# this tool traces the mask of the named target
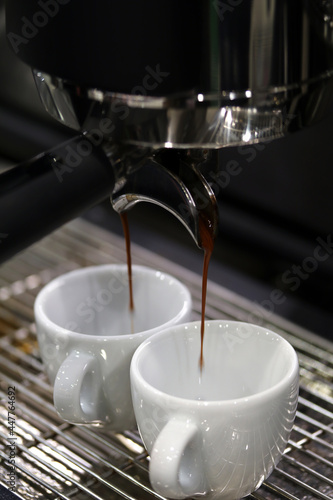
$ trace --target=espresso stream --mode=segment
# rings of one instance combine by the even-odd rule
[[[207,289],[208,269],[210,260],[214,246],[214,233],[213,226],[210,220],[201,213],[199,216],[199,229],[202,246],[204,253],[204,257],[202,279],[202,290],[201,313],[201,343],[199,364],[201,372],[204,365],[203,347],[205,326],[205,313]],[[134,307],[133,290],[132,269],[130,235],[127,213],[121,212],[120,216],[124,233],[126,247],[129,290],[129,309],[131,316],[131,333],[134,333],[133,316]]]
[[[207,291],[208,269],[211,256],[213,251],[214,245],[214,233],[213,226],[210,220],[200,213],[199,218],[199,230],[201,239],[202,247],[204,251],[204,257],[202,279],[202,291],[201,314],[201,345],[199,362],[200,370],[201,372],[204,365],[203,348],[204,339],[205,323],[205,317],[206,299]]]
[[[127,260],[128,278],[129,288],[129,310],[131,318],[131,333],[134,334],[134,329],[133,314],[134,310],[133,287],[132,271],[131,250],[131,244],[129,228],[127,213],[123,211],[120,215],[122,225],[125,239],[126,250]]]

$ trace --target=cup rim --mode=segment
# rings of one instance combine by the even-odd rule
[[[39,321],[45,326],[54,330],[59,334],[69,335],[73,338],[92,340],[105,339],[121,340],[128,339],[135,337],[139,338],[148,334],[151,335],[179,323],[192,308],[192,299],[191,294],[187,286],[174,276],[158,269],[136,264],[132,264],[132,272],[141,271],[150,275],[158,273],[175,282],[184,296],[183,305],[177,314],[168,321],[150,329],[144,330],[138,332],[115,335],[97,335],[75,331],[69,329],[58,325],[47,316],[44,309],[43,304],[47,299],[46,297],[51,291],[55,289],[65,280],[70,279],[74,276],[84,274],[90,274],[98,271],[98,275],[106,270],[112,270],[116,269],[127,273],[127,264],[114,264],[105,264],[81,267],[60,275],[56,277],[46,284],[38,293],[35,299],[34,306],[34,312],[35,322]]]
[[[130,375],[131,379],[143,386],[147,390],[158,397],[162,396],[170,401],[181,403],[185,407],[212,407],[230,406],[230,404],[247,405],[260,399],[261,402],[272,398],[273,392],[277,394],[286,386],[289,381],[292,381],[299,377],[299,365],[297,353],[292,345],[281,335],[266,327],[243,321],[227,320],[205,320],[205,327],[209,324],[218,324],[247,325],[263,332],[267,332],[276,338],[281,339],[288,349],[292,358],[288,369],[281,380],[276,383],[272,387],[251,395],[231,399],[219,400],[201,400],[179,397],[161,390],[157,388],[144,378],[138,366],[142,351],[148,349],[150,344],[154,343],[160,339],[169,335],[171,330],[175,333],[180,333],[191,334],[192,332],[185,328],[197,326],[200,335],[200,329],[201,321],[192,321],[167,328],[153,335],[141,343],[135,352],[132,358],[130,368]]]

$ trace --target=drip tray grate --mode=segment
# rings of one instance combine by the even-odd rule
[[[140,500],[162,498],[151,489],[148,477],[149,459],[136,430],[118,434],[94,430],[68,424],[59,420],[52,403],[52,390],[44,373],[37,346],[33,313],[34,300],[41,287],[56,276],[73,269],[89,265],[126,262],[124,240],[81,220],[77,220],[62,228],[0,268],[0,484],[8,490],[14,480],[16,496],[23,499],[67,499],[84,500],[88,499],[109,500],[124,498]],[[333,344],[278,317],[261,311],[263,323],[289,340],[297,350],[300,364],[301,386],[297,417],[288,446],[282,459],[273,473],[252,497],[258,499],[333,499]],[[206,316],[211,319],[222,318],[249,321],[253,314],[251,302],[211,282],[208,286]],[[190,288],[193,300],[193,320],[200,319],[201,297],[201,277],[167,260],[133,244],[132,251],[133,263],[148,265],[173,274]],[[15,407],[15,429],[10,426],[8,401]],[[15,461],[15,477],[11,475],[10,457]]]

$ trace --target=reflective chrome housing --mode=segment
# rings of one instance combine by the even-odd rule
[[[197,51],[193,53],[192,44],[186,44],[187,57],[180,59],[175,49],[171,54],[173,62],[179,63],[173,76],[167,70],[167,59],[160,61],[164,77],[174,78],[179,84],[178,90],[163,93],[163,88],[162,73],[155,73],[160,86],[151,84],[152,69],[147,64],[147,54],[131,49],[123,61],[122,45],[117,46],[117,39],[101,48],[105,61],[105,74],[111,83],[105,87],[83,85],[83,80],[75,81],[66,76],[61,64],[58,77],[40,68],[34,69],[34,76],[44,107],[55,119],[76,130],[85,133],[95,145],[101,145],[108,156],[116,174],[117,183],[112,198],[114,208],[119,211],[126,210],[140,201],[150,201],[170,210],[186,226],[200,247],[199,217],[204,211],[215,233],[217,226],[216,201],[209,185],[201,174],[204,169],[201,161],[183,160],[195,150],[215,149],[273,140],[314,123],[329,111],[333,93],[333,0],[239,0],[227,1],[211,0],[200,4],[201,14],[195,18],[198,35],[193,43]],[[129,85],[125,75],[132,62],[141,76],[141,86],[133,79]],[[128,158],[126,151],[123,160],[115,162],[111,153],[114,144],[130,152]],[[170,26],[164,48],[174,47],[176,38]],[[126,91],[116,83],[119,75],[127,85]],[[168,150],[191,150],[179,151],[179,157],[164,153]],[[85,72],[91,78],[93,74],[93,66],[88,65]],[[155,18],[147,13],[150,23],[156,28]],[[153,183],[149,186],[144,180],[148,178]],[[143,68],[149,73],[142,78]],[[139,58],[133,62],[133,53]],[[189,72],[190,80],[183,76]]]
[[[190,87],[179,85],[181,90],[163,93],[164,83],[176,76],[168,72],[167,61],[158,61],[155,70],[147,65],[146,53],[132,52],[137,55],[136,66],[147,71],[146,76],[137,81],[130,92],[125,92],[110,83],[110,88],[89,87],[80,81],[71,81],[63,75],[52,76],[40,67],[33,72],[43,103],[52,116],[74,129],[83,131],[100,130],[102,120],[108,120],[110,140],[157,148],[218,148],[275,139],[293,131],[312,124],[327,112],[333,93],[333,0],[238,0],[228,1],[210,0],[201,4],[201,19],[196,19],[197,33],[195,55],[189,50],[188,57],[192,78]],[[107,51],[110,61],[105,60],[105,74],[116,83],[118,70],[124,78],[132,61],[126,59],[120,67],[109,67],[116,53],[122,59],[122,46],[110,46]],[[171,26],[165,43],[171,43],[173,35]],[[173,60],[181,56],[174,51]],[[146,12],[151,24],[155,21]],[[182,68],[187,63],[182,60]]]
[[[47,111],[57,120],[78,131],[102,131],[104,136],[114,141],[154,148],[216,148],[241,145],[280,138],[290,132],[312,124],[325,114],[331,101],[333,92],[333,70],[329,70],[314,79],[287,87],[268,88],[264,90],[224,91],[219,93],[198,94],[194,92],[184,95],[160,97],[113,93],[96,89],[89,89],[72,84],[38,71],[34,71],[34,75],[41,99]]]

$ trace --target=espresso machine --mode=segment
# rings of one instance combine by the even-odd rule
[[[199,225],[200,216],[207,220],[214,235],[218,226],[215,194],[222,180],[217,158],[219,149],[268,142],[315,123],[327,112],[331,99],[333,62],[332,43],[332,2],[319,0],[277,1],[270,0],[192,2],[190,7],[184,2],[145,2],[144,6],[136,2],[87,2],[83,9],[77,0],[11,0],[6,3],[7,42],[16,56],[30,66],[44,107],[53,118],[76,132],[70,140],[2,175],[0,179],[0,212],[8,214],[2,222],[1,262],[79,214],[88,207],[109,196],[116,211],[124,212],[141,201],[153,202],[172,212],[187,228],[198,246],[202,246]]]
[[[191,288],[198,320],[201,294],[202,221],[215,239],[214,255],[236,267],[235,274],[211,261],[213,282],[208,285],[207,317],[259,321],[282,334],[296,347],[301,367],[301,395],[295,431],[281,466],[253,499],[332,498],[332,377],[331,308],[333,239],[331,233],[331,215],[333,210],[330,130],[333,125],[333,2],[329,0],[166,0],[140,2],[127,0],[0,0],[0,36],[2,13],[5,20],[4,37],[11,60],[21,65],[11,80],[9,67],[3,66],[0,87],[0,153],[10,159],[10,165],[0,175],[0,456],[6,459],[7,434],[2,425],[8,385],[18,387],[17,404],[20,412],[16,491],[20,498],[155,499],[147,479],[147,457],[138,436],[132,429],[121,435],[104,435],[85,428],[69,426],[57,420],[35,342],[32,305],[37,290],[56,275],[83,265],[124,261],[122,243],[113,233],[121,214],[130,210],[132,234],[143,232],[153,223],[158,234],[149,251],[133,248],[134,260],[172,273]],[[21,113],[23,88],[35,109],[32,85],[44,110],[29,120]],[[168,212],[176,217],[177,241],[190,236],[185,248],[173,250],[167,236]],[[4,80],[8,89],[19,81],[18,91],[11,101],[12,111],[1,93]],[[0,498],[14,498],[2,473],[5,462],[0,463]],[[241,271],[267,280],[264,290],[239,277]],[[89,222],[99,223],[102,210],[104,230],[85,223],[70,224],[83,214]],[[316,281],[305,305],[297,300]],[[199,247],[198,276],[192,272],[197,262],[191,249]],[[326,301],[325,309],[307,306]],[[291,230],[282,230],[289,218]],[[167,253],[167,260],[153,253]]]

